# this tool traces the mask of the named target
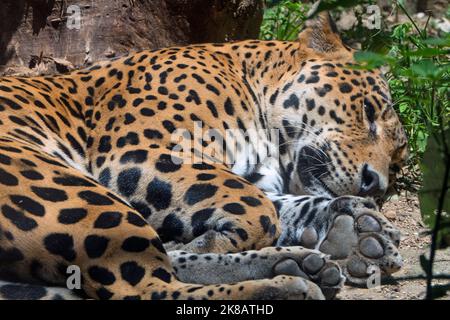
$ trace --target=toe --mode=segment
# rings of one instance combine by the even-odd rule
[[[361,216],[357,219],[357,228],[359,232],[379,232],[382,230],[381,225],[377,220],[376,218],[370,215],[366,214]]]
[[[289,289],[293,294],[286,299],[297,299],[298,293],[303,292],[305,292],[305,300],[325,300],[325,297],[321,289],[319,286],[312,282],[304,279],[298,278],[294,278],[294,280],[291,286],[293,287],[289,288]]]
[[[309,254],[303,261],[303,269],[307,272],[313,275],[317,274],[323,267],[325,265],[325,261],[323,258],[316,254]]]
[[[320,251],[325,253],[330,254],[332,259],[344,259],[348,257],[352,252],[355,245],[357,244],[358,240],[357,234],[354,229],[354,217],[347,215],[340,215],[335,218],[332,226],[327,235],[326,239],[322,243],[320,247]]]
[[[338,265],[333,262],[328,262],[326,266],[320,274],[320,283],[319,285],[326,299],[333,299],[342,288],[345,282],[345,277],[344,277],[341,269]]]
[[[289,247],[284,249],[284,258],[275,264],[272,270],[275,277],[283,275],[299,277],[307,280],[309,282],[316,284],[309,289],[312,290],[310,295],[316,299],[316,292],[315,287],[319,287],[327,299],[333,298],[342,287],[345,281],[345,278],[339,265],[335,262],[328,259],[330,258],[320,252],[306,249],[299,247]]]
[[[274,267],[273,272],[275,276],[278,275],[285,275],[296,276],[301,277],[307,279],[309,278],[300,268],[298,264],[295,260],[291,259],[287,259],[277,263]]]
[[[370,236],[360,240],[359,249],[362,254],[367,257],[371,259],[376,259],[381,258],[384,254],[384,250],[382,244],[374,237]]]
[[[324,300],[325,298],[321,290],[317,285],[310,281],[297,277],[277,276],[271,280],[269,285],[264,286],[255,291],[252,299],[257,300]]]
[[[334,287],[339,286],[342,282],[344,278],[343,278],[341,270],[335,265],[330,265],[329,267],[324,269],[321,273],[320,278],[321,276],[321,285],[325,287]]]

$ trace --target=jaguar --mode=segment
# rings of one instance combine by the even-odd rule
[[[321,14],[308,22],[296,41],[245,41],[219,44],[201,44],[139,52],[66,74],[35,77],[1,77],[0,85],[0,298],[8,299],[320,299],[333,297],[346,281],[364,285],[376,268],[389,275],[402,267],[402,259],[398,250],[400,232],[380,213],[375,200],[381,199],[394,182],[408,154],[406,134],[393,107],[387,83],[381,71],[358,68],[354,59],[354,50],[344,44],[328,14]],[[66,286],[71,274],[68,270],[79,271],[80,286],[68,291]]]

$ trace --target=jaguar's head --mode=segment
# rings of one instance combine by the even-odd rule
[[[388,86],[380,70],[363,70],[355,68],[354,51],[343,44],[329,15],[321,14],[309,24],[299,37],[299,69],[294,78],[287,80],[274,108],[274,118],[281,128],[281,159],[290,192],[296,194],[352,195],[369,196],[378,198],[384,195],[407,158],[408,151],[406,134],[393,107]]]

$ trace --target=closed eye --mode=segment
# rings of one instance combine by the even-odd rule
[[[366,98],[364,100],[364,110],[367,118],[370,123],[374,123],[375,121],[375,108],[371,102]]]
[[[369,131],[370,135],[374,136],[376,135],[376,131],[375,116],[375,109],[372,103],[366,98],[364,100],[364,111],[368,121],[369,121]]]

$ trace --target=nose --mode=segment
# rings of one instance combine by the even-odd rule
[[[384,190],[381,189],[380,183],[380,179],[379,174],[374,171],[366,164],[365,164],[363,168],[362,173],[361,186],[359,194],[361,196],[380,196],[384,194]]]

